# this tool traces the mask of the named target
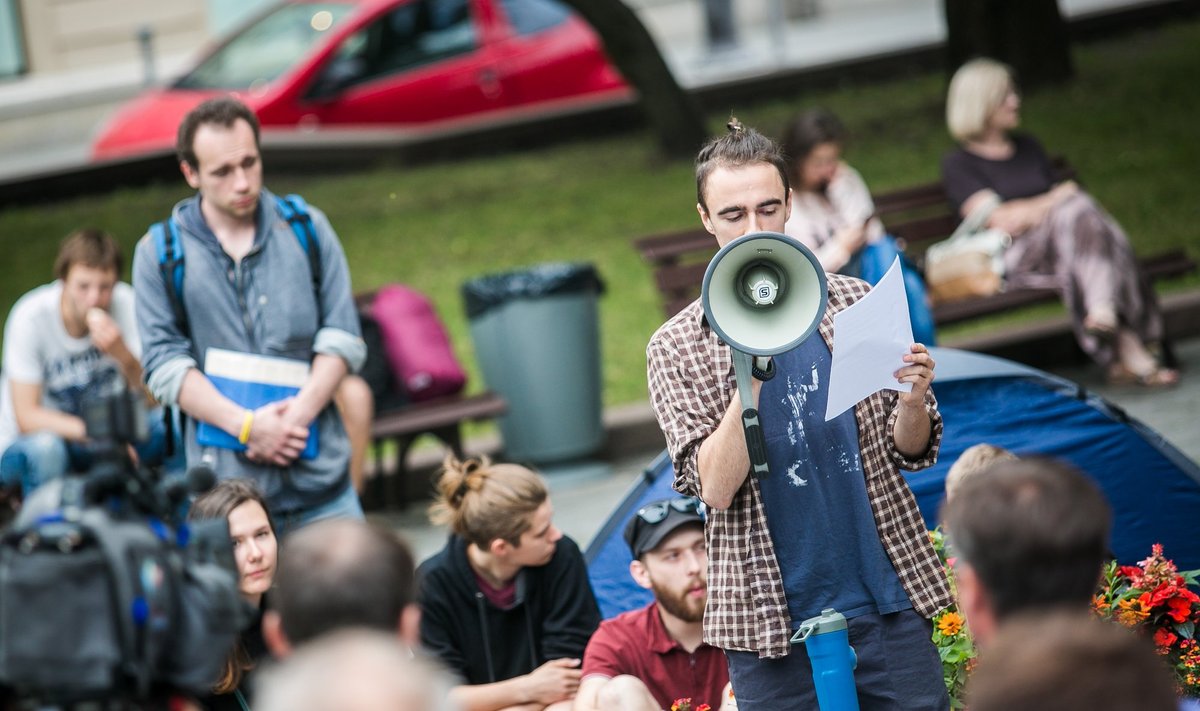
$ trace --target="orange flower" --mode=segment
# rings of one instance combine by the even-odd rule
[[[1119,610],[1116,614],[1116,618],[1119,623],[1128,627],[1134,627],[1146,619],[1149,615],[1149,609],[1150,597],[1149,593],[1145,593],[1138,597],[1125,600],[1121,600],[1118,604]]]
[[[957,635],[961,630],[964,624],[964,618],[956,612],[950,611],[941,616],[937,624],[938,631],[945,636],[950,637]]]

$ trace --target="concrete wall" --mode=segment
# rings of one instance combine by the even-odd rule
[[[30,75],[69,70],[92,68],[106,65],[139,63],[141,58],[137,35],[140,28],[146,26],[152,30],[155,53],[159,55],[192,54],[209,39],[206,0],[18,0]]]

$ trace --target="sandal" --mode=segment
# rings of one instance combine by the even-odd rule
[[[1177,370],[1160,366],[1155,367],[1143,374],[1137,374],[1120,364],[1110,367],[1106,375],[1107,384],[1116,386],[1135,385],[1148,388],[1166,388],[1178,385],[1181,378],[1181,373]]]

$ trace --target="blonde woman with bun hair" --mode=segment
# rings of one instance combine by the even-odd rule
[[[472,459],[460,462],[452,456],[446,459],[437,487],[438,496],[430,510],[430,518],[435,525],[445,525],[454,533],[481,549],[487,549],[492,540],[501,539],[516,546],[520,537],[531,525],[530,518],[550,497],[542,478],[525,467],[513,464],[492,464],[486,457],[478,460]]]
[[[467,682],[452,691],[453,700],[465,711],[491,711],[510,707],[568,709],[580,683],[580,664],[586,644],[601,619],[578,545],[555,526],[548,489],[541,476],[521,465],[493,463],[486,458],[461,460],[451,456],[446,459],[437,484],[437,497],[429,512],[432,521],[451,530],[447,545],[419,568],[422,646]]]

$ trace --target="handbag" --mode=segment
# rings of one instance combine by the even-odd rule
[[[994,295],[1003,289],[1004,255],[1012,240],[1010,235],[1002,230],[985,227],[987,219],[1000,202],[999,196],[993,195],[973,210],[950,237],[929,247],[925,256],[925,275],[929,294],[934,304]]]

